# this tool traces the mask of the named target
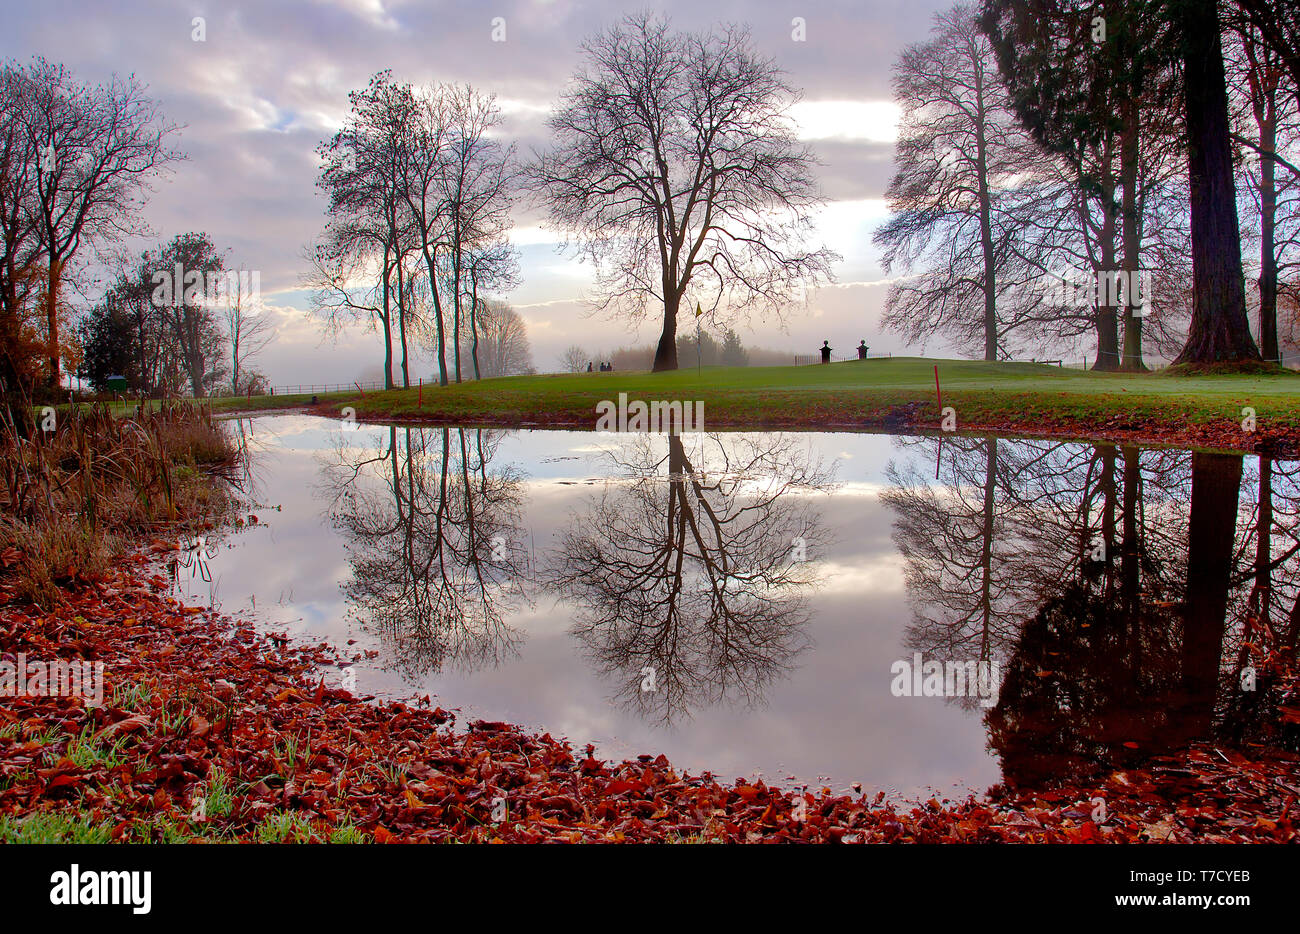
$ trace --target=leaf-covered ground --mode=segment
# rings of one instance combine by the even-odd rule
[[[1243,752],[1203,745],[1083,784],[995,794],[990,800],[931,801],[919,806],[891,805],[869,789],[851,796],[818,791],[803,795],[744,781],[728,784],[678,771],[662,756],[615,763],[599,760],[563,740],[485,721],[461,725],[446,710],[362,699],[338,688],[337,666],[349,662],[325,646],[295,647],[216,614],[181,606],[166,596],[167,584],[146,554],[135,554],[90,584],[63,591],[64,603],[47,613],[14,602],[11,587],[0,578],[0,658],[104,660],[107,684],[103,706],[88,709],[78,698],[19,697],[0,700],[0,841],[120,841],[841,842],[1296,842],[1300,765],[1294,755],[1259,747]],[[1097,797],[1105,801],[1105,820],[1094,820]],[[1300,710],[1287,706],[1280,717],[1300,717]]]

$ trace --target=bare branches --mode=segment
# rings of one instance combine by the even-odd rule
[[[654,368],[676,368],[675,318],[686,291],[693,288],[710,313],[780,312],[808,288],[831,278],[832,251],[804,247],[814,212],[822,203],[813,174],[812,152],[797,144],[787,108],[799,97],[772,62],[756,53],[746,29],[730,24],[706,33],[674,33],[665,19],[639,13],[586,40],[580,48],[587,63],[574,77],[550,122],[556,145],[529,166],[530,181],[546,200],[552,224],[569,236],[572,250],[594,263],[598,285],[594,306],[640,319],[653,303],[662,303],[664,323]]]
[[[438,85],[419,89],[394,82],[389,71],[375,75],[366,89],[351,93],[352,115],[347,125],[319,150],[325,162],[319,184],[329,195],[330,222],[322,241],[327,265],[335,267],[320,281],[325,285],[345,267],[356,275],[373,268],[375,301],[343,299],[333,286],[321,290],[327,322],[338,323],[333,312],[361,305],[371,309],[385,336],[386,378],[391,386],[392,332],[400,342],[403,384],[408,384],[408,336],[427,336],[438,362],[440,382],[448,383],[447,343],[453,347],[455,379],[461,379],[461,324],[468,323],[472,337],[479,290],[510,287],[517,276],[507,236],[516,171],[512,146],[502,144],[491,133],[500,121],[494,98],[466,86]]]

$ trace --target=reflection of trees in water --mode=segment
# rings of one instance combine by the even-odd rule
[[[325,487],[332,500],[329,517],[345,536],[353,578],[343,587],[352,614],[385,642],[397,668],[409,681],[451,665],[469,670],[498,663],[513,650],[518,634],[502,618],[527,599],[523,584],[528,568],[519,528],[522,499],[521,475],[512,467],[488,469],[500,437],[495,433],[469,429],[390,429],[377,448],[348,444],[346,433],[322,471]]]
[[[1004,473],[1007,442],[990,437],[945,439],[942,447],[947,456],[941,463],[941,482],[935,485],[910,461],[900,468],[892,461],[885,470],[890,486],[880,498],[895,510],[894,540],[905,563],[905,580],[914,617],[905,637],[905,647],[938,660],[988,661],[1004,654],[1006,645],[1015,638],[1028,596],[1011,560],[1018,539],[1009,524],[1008,484]],[[939,457],[938,442],[920,438],[899,442],[910,447],[932,446]],[[963,698],[958,703],[973,705],[974,698]]]
[[[1264,642],[1295,657],[1298,578],[1296,515],[1300,505],[1293,464],[1284,475],[1267,458],[1258,461],[1263,483],[1242,479],[1243,457],[1043,442],[1013,442],[990,439],[945,439],[942,482],[933,486],[914,468],[888,468],[893,487],[883,497],[896,509],[895,538],[907,563],[907,583],[915,611],[906,646],[942,660],[997,658],[1004,660],[999,703],[988,715],[992,746],[1001,754],[1007,781],[1030,782],[1074,765],[1134,756],[1123,743],[1136,743],[1140,754],[1203,734],[1246,730],[1268,684],[1252,695],[1238,689],[1240,668],[1261,662]]]
[[[835,469],[822,467],[807,441],[791,435],[672,435],[636,436],[623,447],[607,452],[615,472],[600,494],[572,517],[547,577],[555,592],[576,604],[573,631],[603,675],[617,683],[620,703],[667,722],[697,705],[736,700],[755,705],[808,645],[804,593],[817,582],[817,559],[827,540],[810,494],[831,490]],[[642,690],[644,668],[654,668],[655,691]]]

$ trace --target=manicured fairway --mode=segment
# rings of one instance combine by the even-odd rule
[[[664,373],[635,372],[589,373],[501,378],[441,387],[425,385],[421,399],[417,389],[319,395],[320,406],[335,411],[350,405],[361,418],[594,427],[596,404],[627,392],[629,399],[704,401],[707,424],[715,427],[938,428],[934,368],[937,363],[944,406],[953,406],[960,430],[978,428],[1096,438],[1124,432],[1145,440],[1253,447],[1240,430],[1244,409],[1254,409],[1260,437],[1288,438],[1300,431],[1300,374],[1230,375],[1107,374],[1031,363],[999,363],[902,357],[795,367],[693,368]],[[304,405],[308,396],[217,400],[216,410],[239,411]]]

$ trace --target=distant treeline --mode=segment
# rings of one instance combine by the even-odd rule
[[[685,368],[699,364],[706,366],[773,366],[792,365],[796,351],[753,347],[745,347],[733,329],[725,329],[720,340],[707,331],[701,329],[698,354],[695,332],[678,335],[676,341],[677,356],[681,366]],[[656,344],[638,346],[622,346],[612,352],[604,350],[592,353],[579,346],[570,347],[561,358],[561,369],[571,372],[584,371],[590,362],[598,370],[600,363],[612,363],[616,371],[651,370],[654,362]]]

